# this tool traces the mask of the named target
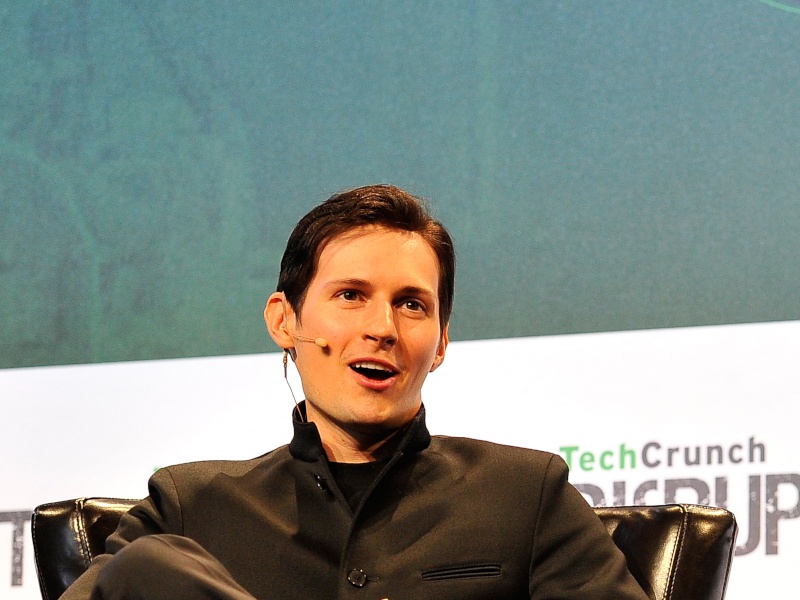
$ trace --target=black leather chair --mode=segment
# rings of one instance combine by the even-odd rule
[[[115,530],[122,515],[139,501],[107,498],[82,498],[41,505],[34,510],[31,522],[34,555],[40,588],[44,600],[57,600],[63,593],[87,568],[94,557],[104,552],[106,538]]]
[[[595,509],[614,541],[626,557],[630,571],[653,600],[723,600],[734,551],[737,527],[734,515],[725,509],[683,504],[661,506],[603,507]],[[41,505],[36,508],[31,519],[35,560],[43,600],[57,600],[68,586],[86,570],[93,557],[103,552],[106,537],[115,530],[120,516],[138,501],[102,498],[84,498]]]
[[[650,597],[655,600],[720,600],[724,598],[735,549],[737,526],[733,513],[721,508],[684,504],[659,506],[597,507],[595,511],[604,523],[613,540],[625,556],[630,571]]]

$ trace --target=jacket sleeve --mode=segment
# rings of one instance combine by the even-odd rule
[[[529,580],[530,600],[558,598],[573,600],[648,600],[647,596],[629,572],[623,555],[615,545],[599,519],[580,493],[568,481],[568,469],[563,460],[554,454],[548,463],[542,488],[535,528]]]
[[[180,506],[175,485],[168,469],[160,469],[149,480],[149,496],[123,515],[116,530],[106,541],[106,552],[93,558],[89,567],[65,592],[59,600],[88,600],[98,576],[103,567],[116,553],[139,537],[147,535],[163,533],[182,534],[182,524]]]

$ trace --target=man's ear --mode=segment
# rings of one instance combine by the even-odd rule
[[[294,343],[287,329],[289,325],[288,321],[293,312],[291,307],[282,292],[275,292],[268,298],[264,312],[264,316],[267,329],[272,339],[283,349],[289,349],[294,347]]]
[[[440,342],[435,355],[433,363],[429,371],[432,372],[440,366],[444,359],[447,347],[449,343],[449,322],[443,330]]]

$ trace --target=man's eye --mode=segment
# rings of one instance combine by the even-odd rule
[[[425,309],[424,305],[418,301],[414,300],[408,300],[404,302],[404,307],[412,311],[424,311]]]
[[[354,301],[358,299],[358,293],[353,290],[346,290],[341,292],[340,293],[340,297],[345,300],[350,301]]]

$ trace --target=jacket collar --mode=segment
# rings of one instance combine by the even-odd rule
[[[317,427],[314,423],[305,421],[306,413],[305,401],[303,401],[292,411],[294,435],[288,449],[293,457],[308,462],[315,462],[325,457],[324,451]],[[415,418],[406,425],[403,437],[397,449],[395,454],[418,452],[427,448],[431,441],[431,437],[425,422],[425,409],[422,405]]]

